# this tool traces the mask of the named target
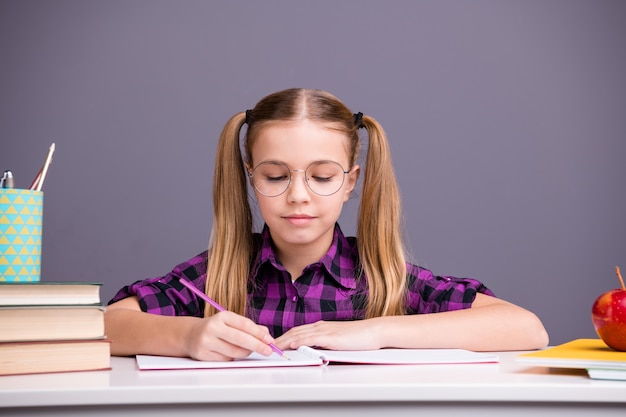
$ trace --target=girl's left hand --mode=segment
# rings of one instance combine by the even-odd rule
[[[319,321],[315,323],[294,327],[281,336],[276,339],[276,345],[282,349],[296,349],[301,346],[305,346],[316,347],[321,349],[338,350],[373,350],[381,348],[380,338],[380,332],[375,323],[375,319],[368,320],[346,321]]]

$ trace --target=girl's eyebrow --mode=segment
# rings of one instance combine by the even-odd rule
[[[268,159],[270,160],[263,160],[257,163],[255,166],[257,166],[263,163],[270,163],[283,164],[290,168],[291,168],[291,165],[285,161],[278,160],[272,159]],[[336,161],[332,159],[320,159],[318,160],[314,160],[307,163],[305,168],[311,165],[311,164],[323,162],[331,162],[336,163],[343,167],[343,163],[342,165],[339,161]]]
[[[253,169],[262,164],[268,164],[266,163],[273,164],[277,164],[284,165],[288,168],[291,169],[289,165],[285,162],[278,160],[271,159],[269,160],[263,160],[257,163],[253,166],[251,168]]]

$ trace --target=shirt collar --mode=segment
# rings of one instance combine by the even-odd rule
[[[320,265],[324,267],[329,275],[339,284],[343,287],[350,289],[356,288],[357,264],[357,250],[355,238],[346,238],[336,222],[334,230],[333,239],[327,253],[317,262],[306,267],[309,268],[314,268]],[[261,266],[268,262],[275,268],[282,268],[276,257],[276,253],[272,241],[268,226],[264,225],[262,232],[258,235],[260,239],[256,261],[252,266],[251,271],[252,276],[256,277]]]

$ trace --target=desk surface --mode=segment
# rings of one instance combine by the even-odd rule
[[[585,410],[600,414],[624,413],[626,409],[626,382],[591,380],[584,370],[551,369],[517,364],[514,359],[519,352],[502,352],[499,364],[441,365],[332,365],[325,367],[265,368],[253,369],[138,371],[134,358],[112,357],[112,371],[47,374],[0,377],[0,414],[9,409],[13,415],[41,413],[67,415],[74,409],[78,414],[96,410],[103,412],[130,408],[138,415],[144,411],[152,416],[174,412],[179,415],[201,413],[202,409],[220,410],[231,414],[284,415],[297,411],[299,416],[314,415],[342,408],[371,415],[381,406],[385,417],[417,408],[461,407],[466,411],[476,406],[476,414],[487,415],[485,407],[497,413],[504,412],[502,407],[527,411],[541,405],[544,415],[579,412]]]

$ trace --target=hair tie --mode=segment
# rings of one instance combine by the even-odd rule
[[[354,115],[354,123],[357,128],[363,128],[365,127],[362,122],[363,113],[359,112],[355,114]]]
[[[248,124],[250,123],[252,115],[252,110],[249,110],[249,109],[245,111],[245,123]]]

